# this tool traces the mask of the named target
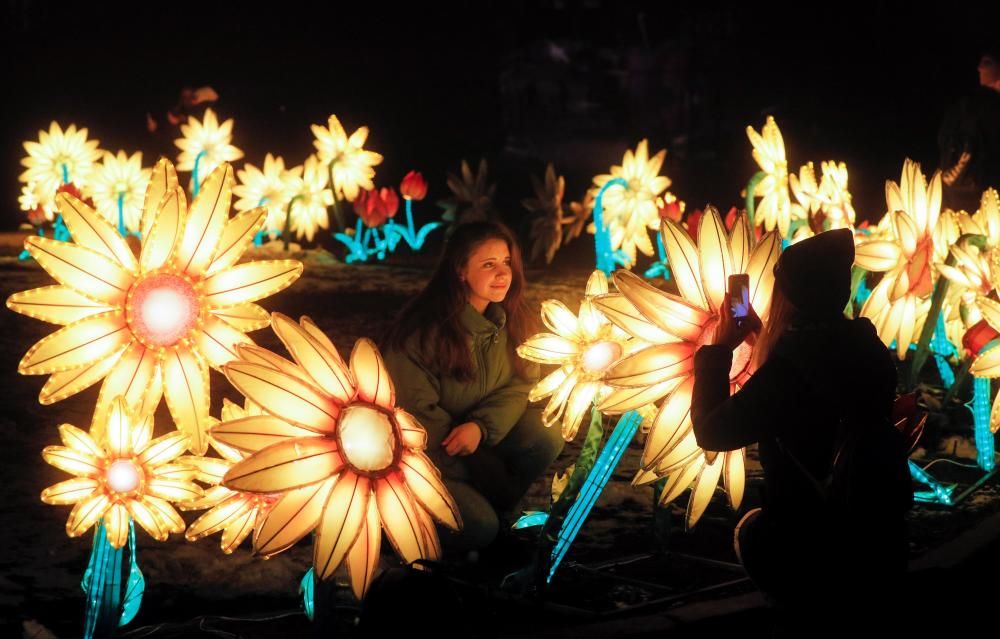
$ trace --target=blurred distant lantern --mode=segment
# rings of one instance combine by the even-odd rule
[[[227,119],[220,125],[214,111],[209,107],[205,112],[203,121],[199,121],[194,116],[189,116],[187,124],[181,124],[180,129],[183,137],[175,140],[175,144],[181,151],[178,157],[177,171],[192,171],[190,187],[193,194],[198,196],[202,179],[213,172],[221,164],[234,161],[243,157],[243,151],[232,144],[233,118]]]
[[[441,222],[432,222],[425,224],[418,229],[414,226],[412,207],[412,202],[424,199],[427,195],[428,185],[422,174],[416,171],[409,171],[403,179],[400,186],[400,193],[403,197],[406,214],[406,226],[391,224],[386,228],[389,247],[392,251],[400,240],[404,240],[412,250],[419,250],[423,245],[429,233],[441,225]]]
[[[93,171],[90,188],[98,212],[117,226],[120,235],[139,232],[145,193],[149,182],[151,170],[142,168],[142,153],[138,152],[128,156],[125,151],[119,151],[117,155],[105,152],[102,163]]]
[[[675,198],[669,193],[664,193],[671,183],[669,177],[658,175],[666,155],[666,150],[662,150],[650,159],[648,155],[648,140],[641,140],[635,151],[626,150],[621,166],[612,166],[609,174],[599,175],[594,178],[595,199],[594,220],[587,231],[595,233],[595,241],[598,246],[598,268],[610,276],[616,262],[629,269],[636,262],[636,249],[647,255],[653,255],[653,246],[649,237],[649,229],[657,229],[660,218],[659,212],[663,202],[672,202]]]
[[[564,226],[574,223],[574,217],[565,215],[563,201],[565,189],[565,179],[556,173],[554,166],[550,163],[546,168],[544,179],[540,180],[532,174],[531,179],[535,197],[522,199],[522,206],[533,215],[529,235],[531,242],[530,261],[534,262],[543,256],[546,264],[551,263],[555,254],[563,244]]]
[[[410,171],[404,177],[400,186],[400,192],[405,200],[414,200],[418,201],[422,200],[426,197],[428,189],[427,183],[422,174],[416,171]]]
[[[603,272],[596,269],[589,278],[584,299],[576,316],[559,300],[547,300],[542,303],[542,320],[553,333],[538,333],[517,348],[517,353],[523,358],[540,363],[560,366],[531,389],[528,400],[532,402],[552,396],[542,415],[543,421],[547,427],[560,426],[565,440],[573,440],[585,415],[587,415],[595,401],[606,397],[613,390],[603,382],[605,374],[615,362],[641,342],[637,340],[630,341],[626,332],[609,322],[603,313],[594,306],[593,298],[608,293],[608,284]]]
[[[98,140],[87,140],[88,128],[77,129],[75,124],[70,124],[65,131],[53,120],[48,131],[39,131],[38,141],[24,141],[23,145],[29,156],[22,159],[21,164],[27,169],[18,177],[21,182],[29,184],[34,183],[41,193],[47,194],[47,198],[53,198],[59,185],[74,182],[80,189],[86,189],[89,185],[89,179],[95,164],[101,156]]]
[[[458,509],[432,463],[422,451],[428,442],[425,429],[410,415],[396,406],[393,384],[374,344],[365,338],[357,342],[346,365],[331,342],[308,317],[298,323],[275,312],[271,325],[292,356],[294,362],[257,347],[240,347],[240,360],[227,364],[223,370],[232,384],[266,413],[263,419],[251,418],[222,423],[211,431],[217,441],[250,454],[226,473],[222,484],[230,490],[281,495],[254,533],[254,552],[266,557],[284,551],[315,528],[314,569],[318,579],[328,579],[346,559],[355,596],[364,597],[378,562],[382,528],[399,556],[408,564],[421,558],[438,558],[441,551],[434,520],[457,531],[461,524]]]
[[[693,483],[685,524],[691,528],[703,514],[722,476],[731,507],[738,508],[744,492],[744,450],[717,454],[703,451],[696,443],[690,416],[694,356],[699,347],[713,341],[730,274],[748,273],[751,305],[762,318],[767,318],[774,282],[773,267],[780,254],[780,237],[770,232],[754,245],[746,215],[739,216],[728,235],[718,212],[710,206],[700,219],[697,246],[678,223],[664,219],[661,233],[680,296],[661,291],[628,272],[616,272],[614,280],[620,294],[598,297],[595,305],[615,324],[646,345],[612,365],[604,380],[613,387],[632,390],[632,395],[609,396],[598,407],[607,414],[633,410],[665,396],[656,415],[641,458],[642,470],[633,483],[643,484],[667,477],[660,503],[669,503]],[[733,393],[746,383],[751,374],[752,346],[745,342],[735,350],[730,376]]]
[[[752,179],[746,195],[749,212],[754,226],[763,226],[766,231],[778,230],[782,239],[788,238],[792,212],[789,194],[789,179],[787,163],[782,135],[773,117],[768,116],[760,134],[749,125],[746,131],[753,148],[752,154],[761,171]],[[760,197],[761,201],[754,207],[753,197]]]
[[[399,199],[393,188],[384,187],[380,189],[361,190],[353,203],[358,219],[353,235],[345,233],[335,233],[334,237],[348,247],[349,252],[345,260],[349,263],[356,261],[365,261],[372,255],[376,255],[380,260],[385,258],[386,252],[394,249],[399,237],[390,226],[385,226],[387,222],[395,226],[391,221],[398,210]],[[380,232],[380,228],[384,233],[384,237]]]
[[[285,222],[288,232],[283,233],[286,244],[290,235],[312,241],[318,228],[329,229],[328,207],[334,202],[333,196],[328,184],[328,174],[316,155],[310,155],[306,160],[303,167],[297,167],[284,174],[285,193],[288,198],[288,207]]]
[[[54,220],[55,214],[54,191],[51,195],[44,193],[41,183],[31,182],[23,186],[18,200],[20,209],[25,212],[29,223],[37,227]]]
[[[861,315],[872,320],[882,340],[888,347],[894,340],[898,357],[901,361],[926,320],[936,323],[936,315],[928,319],[929,299],[934,290],[937,266],[947,254],[949,248],[936,232],[939,221],[941,198],[941,173],[936,172],[928,185],[918,163],[907,159],[904,164],[900,185],[889,180],[886,187],[887,203],[891,225],[885,238],[860,242],[856,249],[856,265],[866,270],[886,273],[862,307]]]
[[[73,235],[73,243],[31,236],[25,242],[28,252],[61,284],[13,294],[6,302],[9,309],[64,327],[33,345],[18,365],[21,375],[50,374],[38,400],[46,405],[71,396],[104,379],[94,415],[93,433],[100,438],[113,397],[122,396],[129,410],[151,413],[163,394],[178,429],[188,434],[191,450],[202,455],[206,450],[210,383],[208,366],[217,367],[236,357],[235,345],[252,343],[244,332],[268,326],[269,315],[253,302],[282,290],[300,277],[303,265],[292,260],[238,262],[264,221],[265,211],[257,208],[229,218],[233,170],[225,163],[210,175],[189,208],[172,166],[163,158],[154,169],[143,208],[141,252],[138,259],[110,222],[78,199],[62,193],[57,202]]]
[[[286,170],[283,158],[269,153],[265,156],[263,168],[259,169],[253,164],[247,163],[236,173],[239,183],[233,189],[233,193],[238,199],[235,204],[236,211],[244,211],[262,206],[267,208],[268,214],[262,230],[255,238],[255,243],[260,243],[262,233],[279,233],[283,230],[287,203],[291,196],[287,192],[289,178],[301,178],[303,167],[301,166]]]
[[[344,230],[344,222],[337,202],[343,200],[353,202],[361,189],[370,190],[374,188],[373,180],[375,173],[374,167],[383,162],[383,156],[363,148],[369,133],[368,127],[364,126],[360,127],[348,136],[337,116],[331,113],[326,127],[314,124],[311,129],[315,137],[314,142],[319,160],[330,176],[330,186],[332,190],[334,210],[339,228]]]
[[[170,533],[184,532],[185,524],[172,505],[201,498],[202,490],[192,482],[195,470],[177,459],[187,446],[187,435],[177,431],[153,440],[153,414],[142,416],[130,412],[121,397],[115,397],[100,429],[101,437],[95,437],[69,424],[63,424],[59,430],[64,446],[47,446],[41,455],[48,463],[75,476],[45,489],[40,496],[44,503],[56,505],[74,504],[65,528],[69,537],[78,537],[97,524],[91,558],[82,584],[86,594],[85,638],[111,636],[118,626],[127,624],[138,612],[144,589],[144,579],[136,563],[134,520],[156,540],[165,541]]]

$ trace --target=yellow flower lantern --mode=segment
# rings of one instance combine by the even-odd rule
[[[314,529],[317,533],[314,545],[315,577],[326,580],[346,560],[354,594],[362,599],[370,584],[378,561],[382,529],[399,556],[406,562],[440,557],[440,546],[433,520],[457,531],[461,525],[459,511],[436,469],[424,453],[427,433],[414,417],[396,406],[393,384],[373,342],[359,339],[346,365],[331,342],[308,317],[298,323],[276,312],[272,317],[272,328],[292,355],[294,362],[261,348],[249,346],[239,347],[240,360],[228,363],[223,370],[232,384],[263,411],[262,415],[220,423],[211,433],[219,442],[249,454],[226,473],[222,485],[234,491],[279,495],[253,535],[254,552],[267,557],[284,551]]]
[[[671,220],[663,220],[662,231],[663,241],[680,295],[672,295],[650,285],[631,272],[617,271],[613,278],[619,294],[597,298],[596,305],[613,322],[634,337],[649,344],[616,363],[604,378],[610,385],[632,393],[607,397],[598,408],[604,412],[625,412],[663,398],[649,431],[641,461],[642,469],[633,482],[640,485],[667,476],[667,483],[660,497],[662,504],[672,501],[693,484],[685,522],[689,528],[699,520],[722,477],[731,506],[737,508],[744,493],[744,453],[742,449],[718,455],[703,451],[696,443],[690,416],[694,356],[699,347],[713,341],[730,274],[749,274],[751,305],[762,318],[767,318],[774,282],[773,268],[780,254],[780,239],[776,233],[768,233],[754,246],[746,215],[739,216],[728,235],[718,212],[710,206],[700,220],[697,245],[682,226]],[[731,389],[735,392],[749,379],[753,349],[747,342],[735,349],[730,377]]]
[[[289,201],[290,231],[297,237],[312,241],[317,230],[330,228],[327,207],[334,203],[332,191],[328,187],[328,174],[316,155],[310,155],[303,167],[296,167],[286,174],[284,181],[287,197]]]
[[[76,124],[70,124],[65,131],[53,120],[48,131],[39,131],[38,141],[23,142],[24,149],[28,152],[28,157],[22,159],[21,164],[27,169],[18,177],[21,182],[37,185],[48,198],[52,198],[60,185],[72,182],[82,191],[89,187],[89,178],[95,164],[101,156],[98,140],[87,140],[88,128],[77,129]]]
[[[383,159],[382,155],[363,148],[369,133],[368,127],[361,126],[348,137],[342,125],[336,115],[330,115],[327,127],[312,124],[311,129],[315,137],[314,144],[323,167],[329,167],[335,198],[354,202],[360,190],[370,190],[374,188],[372,180],[375,174],[374,166],[379,165]]]
[[[155,168],[146,195],[141,226],[144,230],[138,258],[108,220],[74,197],[62,193],[57,202],[74,240],[69,243],[33,236],[25,241],[26,250],[59,284],[13,294],[6,302],[9,309],[64,327],[33,345],[18,364],[21,375],[51,375],[38,396],[41,404],[50,404],[79,392],[104,379],[94,415],[93,432],[99,439],[113,397],[122,396],[129,409],[150,413],[163,395],[178,428],[189,435],[190,450],[201,455],[206,451],[210,385],[209,366],[218,368],[236,356],[235,345],[252,343],[244,332],[268,326],[269,315],[253,302],[282,290],[300,277],[302,264],[291,259],[237,263],[264,221],[265,211],[259,208],[229,217],[233,171],[226,163],[211,174],[189,208],[172,167],[164,158]]]
[[[143,209],[144,198],[152,170],[142,168],[142,152],[137,152],[130,156],[121,150],[116,154],[105,152],[102,163],[93,171],[90,188],[97,211],[114,224],[123,224],[119,231],[138,232]]]
[[[263,229],[268,230],[280,230],[284,227],[285,208],[290,198],[287,179],[301,177],[303,169],[302,165],[286,170],[283,158],[267,153],[261,170],[248,162],[236,173],[239,183],[233,188],[233,193],[238,199],[235,204],[236,211],[244,211],[263,206],[267,208],[268,213]]]
[[[221,164],[234,161],[243,157],[243,151],[232,144],[233,118],[227,119],[220,125],[216,114],[211,108],[207,108],[202,122],[190,115],[187,123],[181,125],[180,130],[183,137],[175,140],[175,144],[181,151],[178,157],[177,171],[192,171],[191,188],[196,196],[201,187],[200,183],[204,176],[211,174]]]
[[[773,117],[768,116],[760,134],[749,125],[746,130],[753,148],[752,153],[764,176],[756,185],[752,195],[763,198],[755,208],[754,226],[763,226],[766,231],[777,229],[783,239],[787,237],[791,222],[792,209],[789,194],[789,177],[783,137]]]

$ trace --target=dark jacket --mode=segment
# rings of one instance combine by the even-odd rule
[[[865,318],[789,327],[777,342],[767,361],[738,393],[729,396],[729,371],[732,355],[726,346],[704,346],[696,353],[692,413],[694,431],[699,445],[706,450],[725,451],[757,443],[764,474],[763,508],[774,521],[796,526],[813,526],[824,514],[824,505],[817,492],[803,472],[779,446],[779,440],[817,480],[827,477],[831,470],[839,418],[853,413],[889,418],[895,395],[896,371],[892,356],[878,337],[871,322]]]
[[[414,415],[428,431],[427,453],[445,476],[463,476],[456,468],[459,458],[447,456],[440,444],[454,426],[467,421],[477,422],[483,433],[483,445],[494,446],[504,438],[526,411],[528,391],[538,380],[538,365],[529,368],[531,379],[523,379],[517,375],[509,352],[505,313],[501,306],[491,302],[482,315],[467,303],[461,317],[462,326],[467,330],[475,377],[469,383],[441,373],[436,364],[434,354],[425,352],[416,334],[406,340],[403,350],[388,349],[382,354],[396,389],[397,404]]]

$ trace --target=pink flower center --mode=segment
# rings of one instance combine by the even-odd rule
[[[161,273],[145,278],[134,285],[130,291],[127,307],[127,321],[134,334],[146,345],[152,347],[167,347],[172,346],[185,337],[196,324],[200,313],[197,294],[192,284],[185,278],[175,274]]]

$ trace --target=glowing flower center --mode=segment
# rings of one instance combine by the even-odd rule
[[[395,433],[388,415],[372,407],[364,405],[351,405],[344,409],[340,416],[339,431],[344,459],[360,472],[375,472],[385,469],[392,464],[397,445]]]
[[[136,284],[130,293],[131,300],[128,321],[133,331],[139,339],[148,345],[159,347],[171,346],[187,335],[197,322],[199,314],[198,296],[190,282],[181,276],[161,273],[147,278]]]
[[[603,373],[607,368],[621,357],[623,350],[621,346],[615,342],[599,342],[589,347],[582,355],[582,365],[585,371],[592,373]]]
[[[140,470],[132,461],[124,459],[119,459],[110,465],[107,471],[107,482],[111,489],[119,493],[128,493],[137,489],[140,482]]]

